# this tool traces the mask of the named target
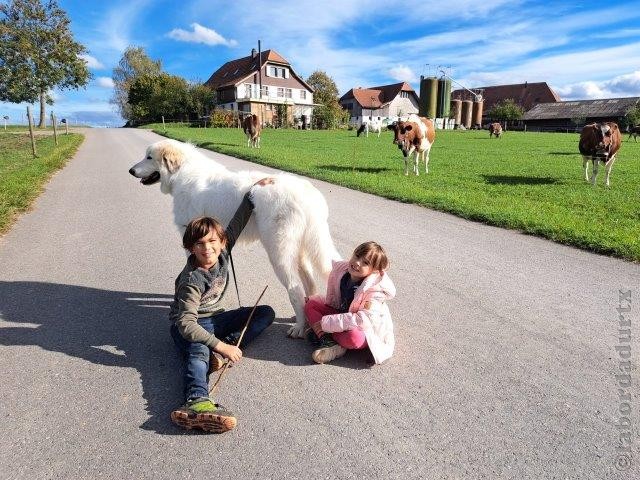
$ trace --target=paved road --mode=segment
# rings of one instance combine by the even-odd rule
[[[101,478],[111,479],[164,478],[278,479],[319,478],[419,479],[524,478],[636,478],[640,461],[638,382],[640,289],[640,266],[443,214],[314,181],[329,200],[333,238],[344,256],[359,242],[374,238],[386,247],[393,263],[390,272],[400,293],[390,305],[397,328],[397,354],[386,364],[367,369],[364,354],[354,353],[322,367],[310,361],[311,347],[303,341],[284,338],[291,312],[284,289],[278,283],[260,246],[239,247],[235,256],[244,304],[251,304],[267,283],[267,300],[277,311],[278,321],[245,352],[246,356],[223,380],[218,400],[239,414],[237,430],[218,436],[186,433],[170,424],[169,412],[181,402],[177,360],[168,333],[167,313],[174,278],[185,260],[170,214],[170,197],[161,194],[158,187],[143,187],[126,172],[157,136],[141,130],[107,129],[86,131],[86,140],[71,163],[53,178],[31,212],[24,215],[0,242],[0,394],[2,413],[0,428],[0,479]],[[629,403],[619,396],[618,311],[620,289],[632,291],[632,398],[629,416],[634,427],[631,470],[622,473],[614,468],[622,413]],[[254,168],[246,162],[211,153],[212,157],[233,169]]]

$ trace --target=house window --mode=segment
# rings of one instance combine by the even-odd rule
[[[409,92],[405,91],[401,91],[400,93],[401,98],[409,98]]]
[[[345,108],[350,111],[353,110],[353,103],[347,103],[346,105],[345,103]]]
[[[277,90],[277,97],[284,97],[285,95],[284,88],[282,87],[278,87]]]
[[[252,85],[250,84],[245,84],[245,90],[246,94],[245,96],[249,98],[253,97],[252,96]]]
[[[269,76],[279,78],[287,78],[286,73],[286,69],[282,67],[278,67],[272,66],[270,67],[269,68]]]
[[[262,86],[261,89],[261,95],[264,97],[268,97],[269,95],[269,87],[267,86]]]
[[[300,90],[300,99],[301,99],[305,100],[307,97],[306,93],[307,94],[306,90]]]
[[[290,88],[286,88],[285,93],[286,98],[292,98],[292,89]]]

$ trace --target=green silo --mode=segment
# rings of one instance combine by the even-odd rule
[[[437,113],[437,118],[448,118],[450,113],[451,91],[451,79],[441,78],[437,82],[438,87],[437,104],[436,115]]]
[[[428,77],[428,78],[421,76],[420,87],[420,95],[419,112],[420,116],[425,116],[431,118],[435,118],[437,107],[437,93],[438,82],[437,78]]]

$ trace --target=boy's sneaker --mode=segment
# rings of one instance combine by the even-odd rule
[[[207,374],[208,377],[210,374],[219,370],[224,366],[224,360],[217,354],[212,350],[210,350],[210,361],[209,368]]]
[[[236,426],[237,421],[233,413],[227,410],[219,404],[214,404],[208,397],[200,397],[189,401],[184,405],[171,413],[171,418],[174,423],[188,430],[195,429],[199,429],[207,432],[222,433],[232,429]]]
[[[342,356],[346,353],[347,349],[341,346],[332,338],[331,334],[326,334],[322,336],[320,348],[316,349],[312,354],[312,358],[316,363],[323,364],[329,362]]]

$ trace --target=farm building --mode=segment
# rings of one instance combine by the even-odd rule
[[[352,88],[339,99],[340,105],[350,112],[350,123],[357,125],[361,123],[363,118],[368,118],[382,120],[386,119],[395,120],[401,116],[407,116],[412,113],[418,114],[419,108],[419,100],[418,96],[411,86],[405,82],[395,84],[366,88]]]
[[[259,54],[254,48],[249,56],[227,62],[212,74],[205,84],[215,90],[217,95],[216,108],[256,114],[264,125],[275,125],[301,123],[305,126],[310,124],[314,106],[313,99],[313,90],[293,69],[290,63],[274,50],[265,50]]]
[[[482,124],[488,123],[491,119],[488,113],[496,104],[508,99],[512,99],[517,104],[521,106],[525,112],[529,110],[539,103],[551,103],[561,101],[559,96],[550,88],[546,82],[538,82],[532,83],[526,82],[521,84],[502,85],[473,88],[471,90],[482,95],[483,102],[482,115]],[[456,89],[451,94],[452,100],[471,101],[475,100],[474,95],[465,89]]]
[[[528,131],[572,131],[581,129],[585,123],[611,121],[624,125],[624,118],[628,111],[635,107],[640,102],[640,97],[628,97],[608,99],[569,101],[550,103],[542,103],[535,106],[524,114],[522,119]]]

